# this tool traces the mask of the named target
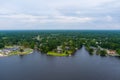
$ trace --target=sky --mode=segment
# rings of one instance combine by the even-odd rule
[[[0,0],[0,30],[41,30],[58,29],[83,30],[120,30],[120,0]]]

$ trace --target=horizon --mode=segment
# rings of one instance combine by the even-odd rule
[[[120,30],[114,29],[115,30],[105,29],[107,30],[103,29],[80,29],[79,30],[77,29],[72,30],[74,29],[38,29],[40,30],[34,29],[29,30],[31,29],[23,29],[19,30],[21,29],[15,29],[17,30],[13,29],[14,30],[10,29],[8,30],[0,30],[1,31],[120,31]]]

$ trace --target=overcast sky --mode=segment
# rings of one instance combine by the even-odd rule
[[[9,30],[24,29],[22,30],[29,29],[29,30],[36,29],[77,29],[109,29],[111,30],[116,29],[120,29],[120,0],[0,0],[0,30]]]

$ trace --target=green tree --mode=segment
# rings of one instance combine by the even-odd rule
[[[0,43],[0,49],[5,47],[6,46],[2,43]]]
[[[106,56],[107,53],[106,50],[101,50],[100,52],[100,56]]]
[[[119,54],[120,56],[120,49],[118,49],[116,50],[117,54]]]

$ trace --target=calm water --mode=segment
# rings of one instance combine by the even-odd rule
[[[115,57],[102,57],[94,55],[94,56],[89,55],[87,51],[86,51],[84,47],[83,48],[77,51],[75,56],[67,57],[52,57],[44,55],[42,55],[38,52],[33,52],[35,53],[25,56],[22,57],[18,56],[13,56],[4,58],[0,58],[0,80],[120,80],[120,59]]]

